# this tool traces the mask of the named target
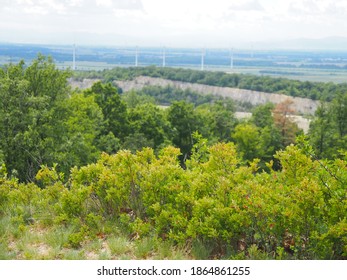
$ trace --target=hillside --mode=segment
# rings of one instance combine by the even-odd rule
[[[281,94],[276,94],[242,89],[225,87],[212,86],[194,83],[174,81],[166,79],[149,77],[144,76],[140,76],[130,80],[123,81],[119,80],[114,82],[116,86],[122,89],[125,93],[133,90],[138,91],[148,86],[171,87],[183,90],[189,90],[203,95],[210,94],[228,98],[241,103],[248,103],[256,106],[270,102],[274,104],[278,104],[287,100],[293,101],[292,108],[295,112],[295,114],[291,116],[292,119],[304,133],[308,133],[310,120],[300,115],[313,115],[319,105],[319,101],[312,100],[307,98],[293,97]],[[100,80],[98,79],[84,79],[80,81],[74,79],[70,79],[69,82],[73,88],[87,89],[91,87],[94,83]],[[236,118],[243,119],[245,115],[235,114]],[[247,117],[251,117],[252,113],[248,113]],[[243,112],[235,112],[239,113]]]
[[[165,87],[170,86],[184,90],[188,89],[203,94],[208,94],[219,95],[223,97],[228,97],[236,101],[243,102],[248,102],[253,105],[264,104],[270,102],[276,104],[283,102],[288,99],[293,101],[293,109],[300,114],[314,114],[319,104],[319,102],[307,98],[293,97],[281,94],[263,92],[243,89],[226,87],[213,86],[195,83],[191,83],[178,81],[174,81],[166,79],[142,76],[139,76],[132,80],[122,81],[115,81],[116,85],[121,88],[125,92],[132,90],[139,90],[146,86],[158,86]]]

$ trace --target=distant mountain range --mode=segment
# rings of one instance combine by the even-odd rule
[[[328,37],[316,39],[303,38],[283,40],[275,40],[242,42],[234,41],[233,47],[240,49],[249,49],[250,47],[255,50],[265,49],[268,50],[314,50],[337,51],[347,51],[347,37],[339,37]],[[105,42],[105,38],[112,37],[104,34],[102,35],[93,35],[93,42],[80,40],[82,41],[77,40],[76,45],[105,46],[112,46],[116,45],[121,46],[139,46],[146,47],[165,46],[165,40],[160,43],[155,38],[144,40],[140,38],[136,38],[120,36],[113,37],[117,43],[115,45],[114,41],[106,43],[95,43],[98,42]],[[199,48],[200,44],[196,43],[192,45],[189,39],[186,40],[188,46],[183,46],[179,44],[176,46],[174,37],[171,41],[167,39],[166,45],[167,47],[182,48]],[[225,43],[222,38],[221,40],[216,41],[212,48],[218,49],[218,44],[221,48],[225,48]],[[68,45],[66,42],[61,44],[56,43],[50,45]],[[49,46],[50,44],[37,44],[37,46]],[[0,42],[2,44],[6,44],[11,45],[12,43],[8,42]],[[15,45],[25,45],[25,43],[13,43]],[[147,42],[143,44],[138,44],[135,42]],[[152,41],[152,44],[148,43]]]

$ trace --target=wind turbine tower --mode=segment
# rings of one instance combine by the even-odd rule
[[[166,65],[166,57],[165,46],[163,49],[162,63],[162,67],[165,67]]]
[[[73,61],[72,70],[75,71],[76,69],[76,46],[74,43],[73,48]]]
[[[201,52],[201,69],[203,72],[204,68],[204,63],[205,49],[203,48]]]
[[[138,52],[138,46],[136,46],[135,59],[135,67],[138,67],[138,54],[139,50]]]
[[[233,48],[231,48],[230,51],[230,69],[233,69],[234,65],[234,55]]]

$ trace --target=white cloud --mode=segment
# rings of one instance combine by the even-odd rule
[[[28,14],[39,15],[47,15],[48,13],[47,9],[43,8],[45,7],[40,6],[36,6],[32,5],[32,6],[25,7],[24,6],[23,11]]]
[[[345,19],[346,21],[347,13],[347,3],[346,1],[340,2],[335,2],[335,1],[327,4],[325,10],[325,14],[332,17],[342,17],[344,21]]]
[[[18,13],[22,12],[36,14],[76,14],[76,13],[84,15],[88,14],[91,15],[95,13],[103,12],[108,11],[111,15],[113,9],[130,10],[143,10],[142,0],[12,0],[3,0],[3,3],[0,7],[0,11],[6,9],[17,10]]]
[[[94,39],[92,43],[107,42],[118,44],[120,38],[133,38],[132,42],[138,40],[138,44],[152,44],[149,42],[168,41],[183,45],[188,44],[224,44],[228,45],[230,40],[255,41],[264,38],[268,39],[304,37],[347,36],[347,1],[342,0],[211,0],[0,0],[0,32],[2,36],[1,40],[8,40],[13,38],[30,41],[30,38],[41,38],[42,41],[49,40],[56,34],[56,41],[63,40],[67,41],[71,39],[72,35],[88,43],[93,38],[92,34],[103,34]],[[124,39],[124,44],[132,40]]]
[[[30,0],[17,0],[17,3],[20,5],[24,5],[22,4],[27,5],[34,5],[34,1]],[[12,1],[8,1],[6,2],[10,2]],[[13,0],[12,2],[14,2]]]
[[[289,8],[288,9],[289,13],[299,15],[310,15],[314,14],[318,15],[322,13],[323,11],[322,7],[317,1],[309,0],[303,0],[301,1],[294,1],[289,4]]]
[[[97,6],[106,7],[112,7],[112,1],[110,0],[96,0],[96,4]]]
[[[141,0],[96,0],[96,5],[102,7],[106,7],[123,10],[143,10],[143,6]]]
[[[129,10],[143,10],[143,5],[141,0],[117,0],[112,2],[114,2],[114,8],[118,9]]]
[[[258,0],[254,0],[236,1],[234,0],[230,6],[229,9],[235,11],[263,11],[264,9],[264,7],[260,4]]]
[[[297,0],[293,0],[289,2],[288,8],[288,12],[293,14],[306,15],[314,15],[323,17],[324,16],[328,16],[332,19],[340,14],[345,14],[347,11],[347,2],[339,0],[315,0],[317,1],[311,0],[303,0],[301,1]]]

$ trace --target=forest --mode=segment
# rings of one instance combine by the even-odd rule
[[[29,66],[23,62],[5,65],[0,72],[0,259],[256,259],[347,259],[347,85],[302,82],[273,78],[155,67],[137,68],[116,68],[112,70],[74,74],[68,70],[58,70],[51,58],[40,55]],[[253,107],[251,119],[239,120],[235,117],[236,104],[231,99],[208,96],[200,96],[196,93],[169,88],[146,88],[142,90],[123,93],[111,83],[117,79],[128,79],[137,75],[157,76],[178,80],[252,89],[320,99],[321,104],[313,117],[308,134],[304,134],[290,117],[293,110],[289,101],[274,105],[269,103]],[[90,77],[103,79],[87,90],[72,89],[67,80],[73,75],[78,78]]]

